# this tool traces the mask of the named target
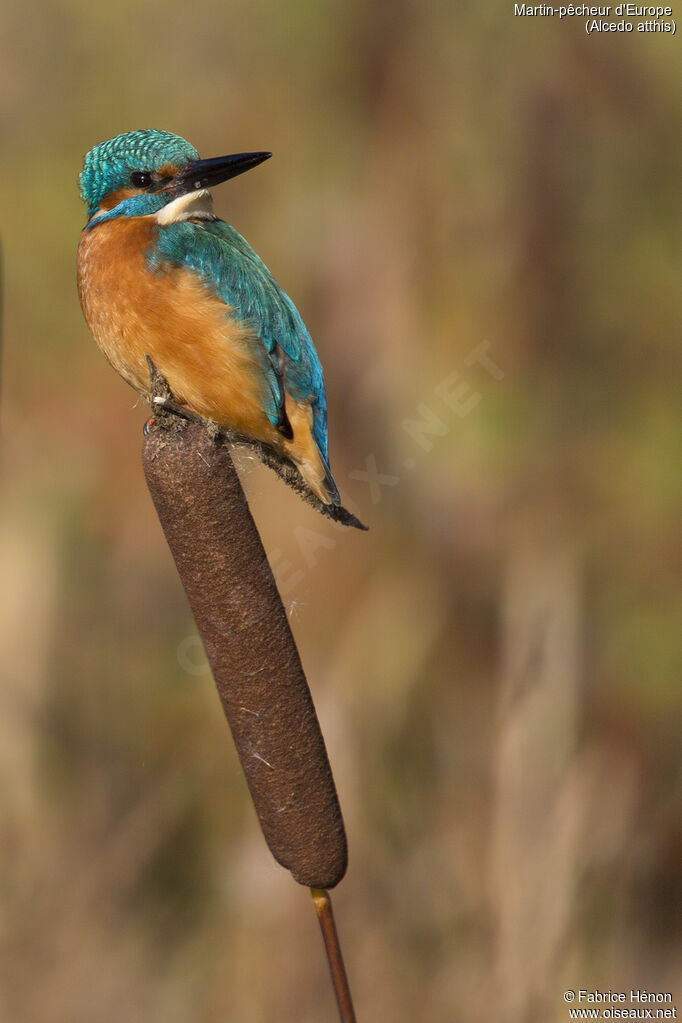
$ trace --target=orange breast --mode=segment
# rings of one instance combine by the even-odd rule
[[[97,343],[118,373],[141,394],[148,396],[147,353],[165,377],[176,399],[225,427],[272,443],[278,435],[262,410],[261,396],[264,384],[256,346],[262,344],[247,327],[229,316],[229,308],[191,273],[178,267],[163,273],[149,273],[146,264],[146,253],[153,241],[154,222],[150,217],[109,220],[82,234],[78,252],[78,288],[83,313]]]
[[[166,379],[176,400],[225,428],[269,444],[294,461],[308,484],[324,503],[330,501],[324,484],[326,471],[312,435],[312,412],[309,404],[286,397],[286,409],[293,431],[293,439],[285,440],[264,414],[262,396],[265,385],[260,360],[262,342],[247,326],[229,315],[229,307],[203,285],[198,277],[179,267],[163,273],[149,273],[145,259],[156,229],[152,217],[120,218],[105,222],[82,233],[78,251],[78,291],[84,315],[97,344],[120,375],[143,396],[148,397],[149,378],[145,355],[149,355]]]

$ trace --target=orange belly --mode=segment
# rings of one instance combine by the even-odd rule
[[[147,271],[145,253],[152,241],[153,224],[149,218],[116,218],[82,234],[78,254],[78,290],[85,318],[97,343],[116,371],[141,394],[148,396],[149,378],[145,357],[147,353],[167,380],[176,399],[223,426],[263,440],[271,440],[275,431],[262,409],[262,374],[254,347],[260,341],[237,320],[230,317],[228,307],[193,275],[177,267],[159,275]]]
[[[286,397],[286,410],[294,433],[291,442],[282,437],[263,411],[264,380],[260,360],[262,342],[248,327],[229,315],[230,309],[194,275],[178,266],[157,274],[148,272],[145,255],[153,240],[154,222],[150,217],[121,218],[110,220],[82,233],[78,251],[78,291],[85,319],[100,349],[120,375],[143,396],[149,397],[149,378],[145,355],[149,356],[166,379],[176,400],[228,429],[271,445],[296,463],[309,486],[325,504],[330,501],[323,483],[325,471],[311,433],[312,416],[309,404]]]

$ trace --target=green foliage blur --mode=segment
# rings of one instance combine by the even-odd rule
[[[215,191],[216,209],[248,238],[298,305],[317,344],[326,373],[332,466],[345,501],[372,527],[366,536],[332,527],[245,455],[243,480],[292,621],[327,742],[348,831],[351,867],[334,900],[360,1021],[538,1023],[566,1020],[565,988],[673,991],[682,845],[679,823],[680,499],[679,332],[681,67],[676,36],[586,34],[581,19],[515,17],[513,3],[208,0],[157,5],[5,0],[0,41],[0,185],[5,278],[0,539],[0,1020],[15,1023],[323,1023],[336,1015],[310,897],[268,856],[209,673],[141,474],[139,451],[146,409],[106,365],[82,321],[75,288],[75,251],[84,217],[76,182],[83,155],[94,143],[131,128],[162,127],[189,138],[203,156],[271,148],[274,160]]]

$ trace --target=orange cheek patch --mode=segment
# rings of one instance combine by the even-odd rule
[[[157,172],[162,178],[169,177],[174,177],[178,172],[179,168],[171,163],[166,163],[159,168]]]

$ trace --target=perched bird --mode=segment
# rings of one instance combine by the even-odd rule
[[[245,153],[201,160],[195,148],[181,137],[159,129],[127,132],[97,145],[87,153],[79,182],[88,217],[78,246],[78,289],[84,316],[97,343],[113,367],[141,396],[151,396],[147,356],[169,384],[174,400],[231,433],[260,443],[275,461],[297,469],[299,490],[313,494],[321,511],[344,523],[364,528],[342,505],[329,467],[326,399],[321,365],[310,336],[296,307],[243,237],[233,227],[215,216],[209,188],[251,169],[272,156],[266,152]]]

